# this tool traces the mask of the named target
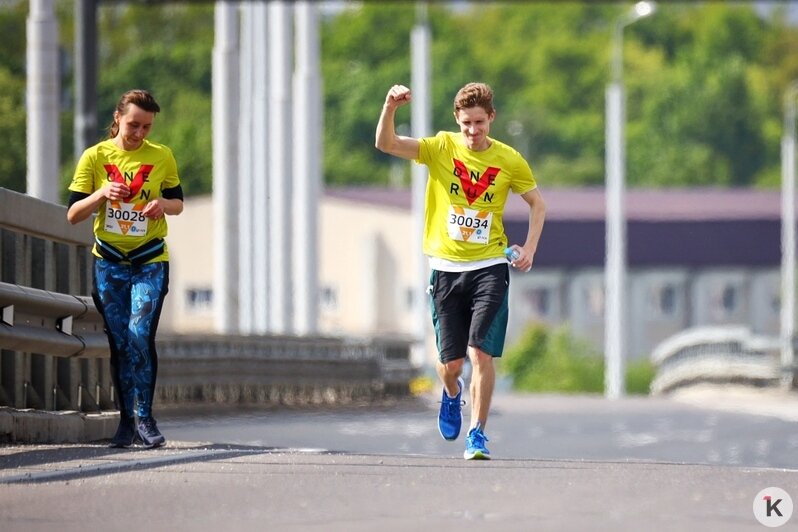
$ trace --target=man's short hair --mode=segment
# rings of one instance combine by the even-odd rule
[[[493,91],[487,84],[479,82],[473,82],[467,84],[460,89],[455,96],[454,101],[454,109],[455,113],[462,109],[466,109],[476,107],[482,107],[488,114],[492,114],[496,111],[493,106]]]

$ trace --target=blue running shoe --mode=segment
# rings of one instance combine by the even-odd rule
[[[462,415],[461,408],[464,403],[461,399],[464,383],[463,379],[459,376],[458,381],[459,391],[455,398],[450,398],[446,392],[445,386],[443,390],[438,422],[439,432],[444,439],[450,441],[456,440],[460,433],[462,421]]]
[[[490,453],[484,443],[490,440],[485,435],[479,422],[476,427],[472,428],[468,433],[466,439],[466,448],[464,452],[464,458],[467,460],[475,459],[480,460],[490,460]]]

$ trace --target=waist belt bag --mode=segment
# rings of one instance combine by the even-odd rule
[[[112,262],[119,263],[117,262],[128,261],[135,266],[139,266],[160,255],[165,250],[165,242],[163,238],[155,238],[136,248],[127,253],[122,251],[110,244],[95,237],[96,244],[96,248],[101,257]]]

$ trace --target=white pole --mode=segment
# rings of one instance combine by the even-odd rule
[[[273,119],[274,109],[270,107],[270,81],[272,77],[269,49],[270,45],[269,28],[271,15],[265,2],[255,2],[252,7],[252,38],[253,44],[251,62],[245,67],[252,70],[252,139],[250,144],[251,170],[244,178],[251,181],[251,241],[247,244],[252,247],[252,264],[253,332],[265,335],[270,329],[270,321],[274,308],[270,303],[270,295],[273,289],[271,282],[274,274],[270,267],[271,256],[280,251],[271,246],[269,226],[273,221],[269,212],[271,177],[270,158],[274,152],[272,141],[274,132],[269,125],[269,121]]]
[[[294,168],[292,217],[294,233],[293,259],[294,285],[294,331],[301,335],[317,333],[318,309],[317,302],[319,257],[318,252],[318,213],[322,179],[323,146],[322,141],[323,124],[318,7],[315,3],[304,0],[296,3],[296,64],[294,76],[294,113],[293,164]]]
[[[625,321],[627,309],[626,293],[627,273],[625,195],[625,94],[623,84],[623,27],[656,12],[656,3],[648,1],[639,1],[629,11],[616,20],[612,37],[611,82],[606,91],[606,230],[605,245],[605,398],[616,399],[625,395],[625,362],[626,356],[623,325]]]
[[[212,93],[213,151],[214,269],[213,301],[215,330],[226,335],[237,330],[238,304],[238,244],[237,240],[238,228],[238,176],[237,143],[229,141],[236,136],[238,129],[239,79],[238,18],[238,5],[224,0],[215,3]]]
[[[607,113],[606,136],[606,239],[605,278],[605,397],[616,400],[625,394],[624,377],[624,359],[625,361],[623,326],[625,309],[626,257],[626,222],[624,208],[625,179],[624,158],[624,92],[622,84],[616,81],[608,86],[606,98]]]
[[[269,48],[268,52],[270,65],[269,112],[270,157],[268,166],[261,170],[267,175],[269,191],[268,209],[269,223],[269,297],[270,309],[269,314],[270,332],[277,334],[289,333],[293,323],[291,303],[291,261],[292,249],[290,219],[292,172],[291,165],[292,159],[291,86],[293,63],[292,28],[292,8],[286,1],[274,0],[268,3],[269,15]]]
[[[781,148],[782,161],[781,216],[781,248],[782,253],[781,270],[780,340],[782,373],[781,386],[790,390],[793,385],[793,375],[794,353],[793,340],[795,333],[795,284],[796,254],[795,231],[796,222],[795,201],[795,165],[796,91],[798,85],[792,84],[785,96],[785,108],[784,131]]]
[[[27,194],[52,203],[57,203],[59,199],[60,102],[58,26],[54,13],[54,0],[30,0],[27,24],[27,84],[26,88],[27,116]]]
[[[426,289],[429,283],[429,271],[428,262],[422,251],[425,195],[428,176],[426,166],[411,163],[412,224],[413,236],[410,254],[413,258],[414,272],[412,300],[413,310],[413,335],[416,340],[411,353],[413,363],[417,366],[431,365],[427,350],[427,331],[429,320]],[[421,22],[413,28],[411,35],[411,83],[413,98],[411,109],[411,129],[413,137],[418,138],[429,136],[432,130],[431,117],[432,113],[431,92],[431,32],[426,16],[426,4],[421,4]]]
[[[241,25],[240,82],[240,115],[238,135],[238,158],[239,180],[238,209],[238,291],[239,297],[238,302],[239,332],[243,334],[252,334],[254,330],[253,269],[253,218],[252,213],[254,208],[253,191],[252,134],[253,116],[253,60],[254,6],[251,2],[241,5]],[[230,235],[229,238],[235,239],[237,235]]]

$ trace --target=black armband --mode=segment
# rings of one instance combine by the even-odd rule
[[[70,207],[75,203],[90,196],[90,194],[80,192],[72,191],[70,194],[68,201],[68,207]]]
[[[162,197],[165,199],[178,199],[182,201],[184,200],[183,191],[181,185],[177,185],[176,187],[167,188],[162,190]]]

